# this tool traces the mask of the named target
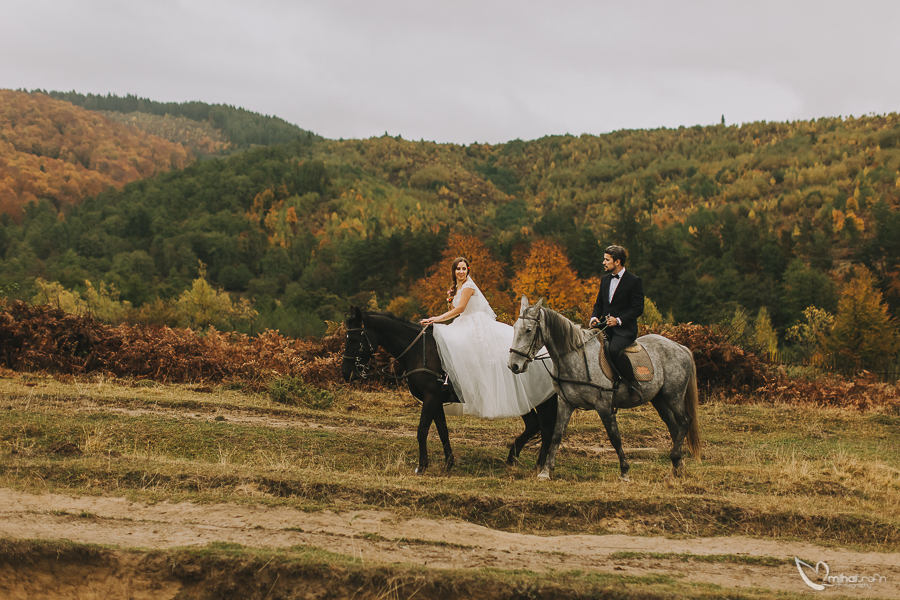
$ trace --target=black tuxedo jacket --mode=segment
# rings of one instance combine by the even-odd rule
[[[608,299],[611,278],[611,274],[607,274],[602,277],[599,291],[593,309],[592,316],[603,321],[606,316],[618,317],[622,324],[611,328],[612,333],[635,340],[638,334],[638,328],[637,319],[643,314],[644,306],[644,292],[641,278],[626,269],[622,275],[611,302]]]

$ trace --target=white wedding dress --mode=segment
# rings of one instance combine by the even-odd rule
[[[554,392],[551,379],[546,369],[537,360],[524,374],[514,375],[507,366],[513,338],[513,328],[496,320],[496,316],[486,299],[472,279],[468,279],[458,290],[452,302],[454,308],[459,305],[461,292],[465,289],[473,290],[465,309],[450,325],[435,324],[433,328],[441,359],[443,369],[448,373],[458,397],[463,403],[444,406],[446,414],[466,414],[487,419],[495,419],[521,416],[550,397]]]

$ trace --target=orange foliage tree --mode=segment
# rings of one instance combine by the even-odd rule
[[[483,243],[475,237],[452,233],[440,261],[429,268],[428,275],[414,284],[410,292],[428,316],[444,313],[449,308],[446,301],[447,292],[452,284],[450,271],[454,258],[461,256],[468,260],[471,270],[471,277],[482,291],[499,318],[503,320],[504,314],[511,314],[512,306],[509,296],[502,291],[505,283],[502,266],[490,253]]]
[[[518,300],[524,294],[532,304],[542,297],[549,308],[561,312],[574,319],[580,319],[587,323],[600,282],[597,278],[582,280],[578,278],[563,248],[559,245],[551,241],[540,239],[533,243],[523,266],[516,275],[511,286]]]
[[[86,197],[98,194],[110,185],[121,189],[126,183],[185,166],[193,159],[183,146],[142,132],[136,128],[113,122],[101,115],[42,94],[0,90],[0,210],[18,219],[28,201],[52,200],[58,209],[76,204]]]

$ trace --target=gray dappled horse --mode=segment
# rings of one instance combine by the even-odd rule
[[[636,404],[630,402],[627,385],[614,389],[613,382],[602,371],[599,359],[603,348],[597,331],[586,331],[558,313],[542,306],[542,300],[532,307],[523,295],[519,317],[514,326],[514,336],[508,366],[516,374],[524,372],[541,347],[545,346],[552,362],[551,376],[559,398],[557,419],[547,458],[539,475],[539,479],[550,479],[558,449],[574,409],[596,410],[617,453],[620,465],[620,478],[627,480],[629,465],[623,450],[616,417],[617,408],[631,408],[650,401],[668,428],[673,444],[670,456],[676,476],[683,474],[682,447],[685,440],[694,458],[700,459],[700,449],[696,369],[691,350],[662,336],[653,334],[640,337],[638,341],[646,349],[653,366],[653,378],[640,384],[644,399]]]

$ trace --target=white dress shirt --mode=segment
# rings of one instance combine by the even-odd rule
[[[625,272],[624,266],[618,274],[618,278],[616,277],[611,277],[609,289],[609,303],[611,304],[613,297],[622,277]],[[616,317],[618,324],[621,325],[622,323],[620,319]]]
[[[625,272],[625,268],[621,268],[623,269],[618,273],[618,278],[614,277],[611,277],[609,291],[609,297],[608,299],[611,304],[615,292],[621,279]]]

